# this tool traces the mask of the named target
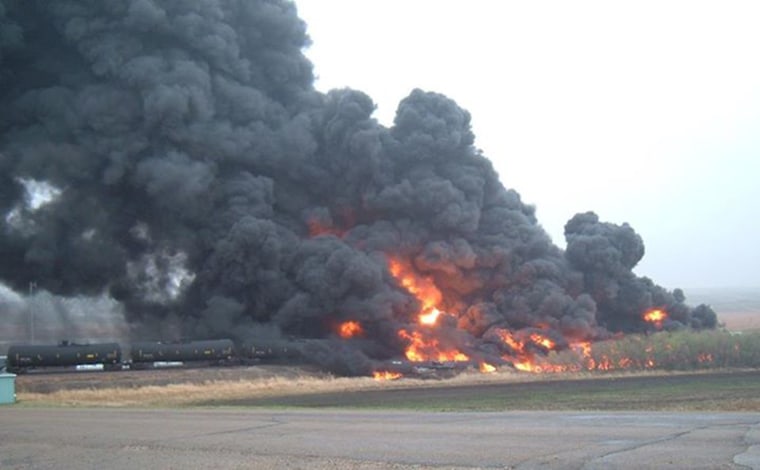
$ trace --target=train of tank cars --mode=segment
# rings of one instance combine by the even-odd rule
[[[179,342],[134,342],[130,346],[127,354],[117,342],[81,344],[66,341],[53,345],[14,344],[9,347],[6,360],[6,370],[12,373],[21,374],[34,370],[77,369],[101,369],[109,371],[129,369],[145,369],[163,366],[195,364],[222,365],[236,365],[270,359],[295,359],[297,352],[285,344],[251,345],[235,345],[231,339],[217,339]]]

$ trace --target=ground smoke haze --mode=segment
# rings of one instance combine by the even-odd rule
[[[108,295],[123,305],[133,338],[303,338],[311,359],[341,374],[368,374],[378,362],[403,356],[414,335],[430,333],[417,320],[424,301],[400,281],[400,271],[437,290],[436,307],[443,312],[434,333],[441,347],[493,362],[511,352],[500,338],[506,330],[519,337],[538,330],[562,347],[573,341],[593,341],[621,333],[666,329],[716,327],[715,313],[708,307],[690,308],[678,288],[673,293],[631,272],[644,253],[644,243],[630,226],[603,223],[591,212],[578,214],[566,224],[566,252],[555,246],[518,193],[503,186],[488,159],[474,145],[469,113],[441,94],[415,90],[399,104],[392,128],[373,120],[373,99],[358,90],[315,91],[312,66],[302,53],[310,40],[293,4],[285,1],[129,1],[1,0],[0,9],[0,210],[4,215],[0,237],[0,279],[19,293],[32,284],[59,296]],[[649,308],[663,309],[669,315],[655,327],[642,317]],[[358,321],[361,331],[342,339],[340,324]]]

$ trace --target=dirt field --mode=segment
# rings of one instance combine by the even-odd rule
[[[738,288],[734,289],[724,288],[686,289],[687,304],[694,305],[704,303],[711,306],[717,314],[719,322],[723,324],[731,331],[741,331],[760,330],[760,287],[754,288]]]
[[[760,310],[757,311],[751,310],[749,311],[726,312],[719,314],[719,321],[723,323],[728,330],[735,331],[753,331],[760,330]]]

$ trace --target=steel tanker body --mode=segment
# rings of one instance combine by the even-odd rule
[[[158,362],[185,362],[204,361],[219,362],[228,361],[234,356],[234,345],[232,340],[226,339],[208,340],[182,342],[140,342],[132,343],[130,355],[132,364],[144,364]]]
[[[23,373],[36,368],[63,368],[76,366],[77,370],[95,368],[111,371],[126,369],[136,370],[157,367],[173,367],[185,364],[220,366],[243,365],[262,362],[273,363],[296,363],[308,360],[307,348],[311,343],[305,340],[265,340],[247,341],[238,345],[230,339],[175,342],[147,341],[134,342],[123,351],[119,343],[104,343],[78,344],[65,341],[57,345],[29,345],[17,344],[9,347],[6,368],[10,372]]]
[[[276,362],[281,361],[284,362],[302,358],[302,354],[299,347],[300,343],[292,341],[258,341],[254,343],[248,342],[241,345],[238,349],[238,354],[242,360],[271,361]]]
[[[23,373],[30,369],[46,367],[66,367],[82,365],[102,365],[106,368],[118,368],[122,358],[120,345],[116,343],[104,343],[82,344],[63,342],[57,345],[12,345],[8,348],[6,369],[13,373]]]

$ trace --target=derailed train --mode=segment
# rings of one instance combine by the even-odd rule
[[[140,369],[151,368],[157,364],[174,363],[205,363],[211,365],[233,365],[256,361],[280,359],[297,359],[298,352],[284,343],[263,343],[235,345],[231,339],[217,339],[179,342],[135,342],[131,344],[127,354],[118,342],[80,344],[64,341],[55,345],[38,345],[20,344],[10,346],[7,353],[6,370],[12,373],[24,373],[32,369],[51,368],[70,368],[80,366],[88,366],[101,367],[105,370]]]

